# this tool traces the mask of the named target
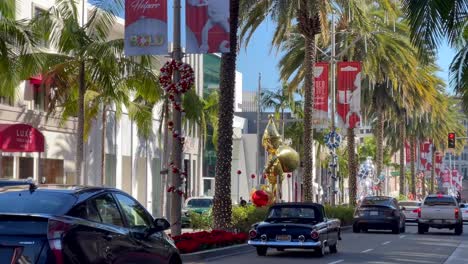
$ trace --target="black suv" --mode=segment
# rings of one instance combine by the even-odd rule
[[[391,230],[393,234],[405,233],[405,216],[403,212],[404,207],[400,208],[398,202],[395,198],[383,196],[371,196],[369,197],[365,197],[358,206],[355,211],[353,225],[353,232],[358,233],[361,231],[367,232],[368,229],[372,229]]]
[[[181,263],[180,255],[174,244],[173,240],[162,231],[169,228],[169,223],[164,219],[154,219],[144,208],[141,204],[125,193],[117,189],[63,185],[36,185],[31,182],[0,181],[0,263],[50,263],[54,264],[75,263],[152,263],[177,264]]]

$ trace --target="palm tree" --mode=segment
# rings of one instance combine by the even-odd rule
[[[0,88],[0,97],[14,98],[15,96],[16,90],[20,82],[30,77],[33,73],[31,66],[31,62],[37,59],[35,56],[27,56],[35,46],[36,44],[34,36],[27,24],[26,20],[16,20],[16,0],[5,0],[0,2]]]
[[[88,90],[96,80],[104,76],[99,69],[93,68],[93,64],[97,63],[101,55],[98,51],[113,53],[116,48],[121,46],[122,41],[108,40],[110,30],[115,21],[116,17],[123,9],[123,1],[119,0],[112,5],[107,5],[105,0],[93,1],[94,7],[86,23],[80,23],[77,4],[75,0],[56,0],[55,6],[35,19],[33,23],[37,33],[41,36],[47,38],[51,45],[57,49],[58,54],[43,54],[43,60],[39,67],[49,78],[54,80],[54,85],[63,88],[61,93],[71,95],[73,90],[77,90],[77,108],[78,121],[77,134],[76,159],[76,174],[80,179],[81,183],[85,184],[85,178],[82,174],[83,154],[83,149],[85,134],[85,97]]]
[[[221,59],[220,94],[219,106],[218,149],[215,180],[216,183],[213,207],[213,224],[215,229],[226,230],[231,229],[231,214],[232,210],[231,191],[231,177],[232,145],[234,109],[235,79],[236,59],[237,55],[238,39],[237,35],[239,20],[239,12],[240,0],[230,0],[230,51],[223,54]]]
[[[291,111],[294,107],[294,99],[292,95],[289,91],[287,84],[283,82],[282,87],[276,91],[272,91],[268,90],[262,91],[261,96],[261,105],[265,108],[274,108],[275,112],[276,120],[279,117],[281,125],[281,134],[284,138],[285,126],[284,117],[284,113],[285,109],[290,109]]]
[[[329,5],[328,1],[310,0],[292,0],[288,1],[276,0],[249,1],[242,1],[241,26],[241,39],[245,39],[246,43],[248,43],[253,33],[258,27],[267,17],[271,17],[276,23],[275,33],[272,42],[276,47],[280,47],[285,39],[293,32],[293,21],[297,20],[297,30],[304,40],[305,54],[303,61],[303,66],[305,74],[304,83],[304,151],[303,155],[304,165],[304,201],[311,201],[313,199],[312,176],[314,167],[312,162],[313,126],[312,120],[314,87],[313,78],[313,66],[316,60],[315,43],[315,36],[321,33],[326,27],[327,23],[326,16],[328,12]]]

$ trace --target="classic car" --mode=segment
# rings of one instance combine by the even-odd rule
[[[262,222],[253,225],[249,233],[249,239],[248,244],[254,246],[259,256],[266,256],[268,248],[275,248],[280,251],[293,248],[298,249],[313,249],[317,257],[323,257],[328,246],[330,253],[336,253],[338,240],[340,240],[340,221],[336,219],[327,219],[324,208],[321,204],[311,203],[278,203],[270,207],[266,219]]]

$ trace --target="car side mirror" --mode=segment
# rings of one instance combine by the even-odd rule
[[[162,218],[158,218],[154,220],[155,232],[163,231],[168,229],[170,228],[170,224],[166,219]]]

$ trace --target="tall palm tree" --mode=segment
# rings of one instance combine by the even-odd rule
[[[287,109],[293,110],[295,104],[294,100],[293,95],[289,90],[287,84],[283,82],[281,88],[276,91],[272,91],[268,90],[262,91],[261,96],[261,105],[266,108],[274,108],[275,112],[276,120],[279,117],[281,125],[281,135],[284,136],[285,125],[284,118],[284,111]]]
[[[65,78],[60,79],[56,73],[53,77],[56,84],[73,84],[65,89],[71,91],[70,87],[75,87],[77,91],[77,107],[76,107],[78,118],[77,136],[76,157],[76,174],[83,185],[86,182],[82,172],[83,158],[83,149],[85,134],[85,100],[86,92],[96,78],[100,78],[99,74],[100,72],[93,68],[93,64],[99,59],[100,55],[96,53],[96,48],[107,49],[107,52],[111,52],[117,44],[116,41],[108,41],[110,31],[113,24],[115,23],[116,17],[123,9],[123,0],[114,1],[114,5],[108,5],[105,0],[93,1],[94,7],[86,23],[80,22],[77,2],[73,0],[56,0],[55,4],[52,8],[35,19],[33,22],[37,32],[49,42],[51,46],[57,49],[58,54],[47,54],[48,58],[41,63],[41,69],[46,71],[68,73],[73,72],[75,80],[74,83],[70,78],[70,74]]]
[[[231,191],[231,170],[233,135],[234,102],[235,88],[235,75],[238,41],[237,31],[238,32],[240,0],[230,0],[230,51],[223,54],[221,59],[220,94],[219,106],[218,149],[215,180],[216,183],[213,207],[213,224],[215,229],[226,230],[231,229],[231,214],[232,210]]]
[[[276,23],[275,33],[272,42],[276,47],[280,47],[285,39],[293,32],[293,27],[294,21],[297,21],[297,30],[304,40],[305,54],[303,61],[303,66],[305,74],[304,83],[304,151],[303,155],[304,165],[304,201],[310,201],[313,199],[312,176],[314,167],[312,162],[313,158],[312,148],[313,140],[313,125],[312,121],[314,88],[313,77],[313,66],[316,60],[315,37],[322,32],[326,28],[327,22],[326,16],[329,10],[330,5],[328,1],[316,0],[292,0],[288,1],[276,0],[267,0],[253,1],[243,0],[241,10],[241,37],[248,43],[253,33],[266,18],[271,17]]]

